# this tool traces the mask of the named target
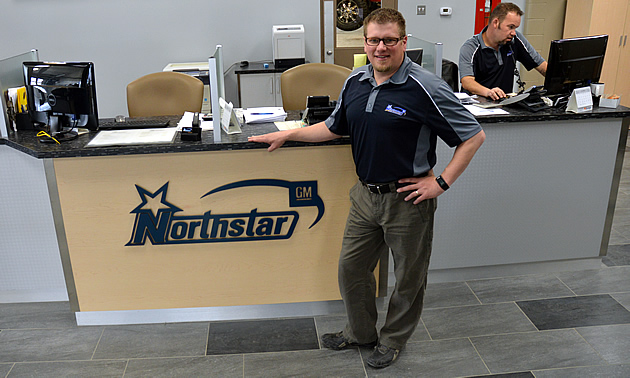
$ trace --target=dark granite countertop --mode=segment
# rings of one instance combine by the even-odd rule
[[[59,144],[45,144],[39,142],[35,131],[23,130],[11,134],[8,139],[0,139],[0,143],[8,146],[37,158],[53,158],[122,155],[214,151],[268,148],[265,144],[248,142],[247,137],[254,135],[258,135],[278,130],[272,122],[263,124],[243,124],[242,133],[229,135],[222,133],[222,143],[215,144],[213,138],[213,131],[202,131],[202,140],[194,142],[180,141],[179,133],[172,144],[161,144],[103,147],[86,147],[86,144],[98,134],[94,132],[79,136],[77,139]],[[630,108],[620,107],[616,109],[602,108],[596,108],[591,112],[579,114],[569,113],[556,109],[551,109],[533,113],[515,107],[508,109],[509,115],[488,116],[478,117],[480,124],[502,123],[508,125],[517,125],[522,122],[527,122],[608,118],[619,118],[630,117]],[[332,141],[319,143],[286,142],[285,147],[298,147],[318,145],[340,145],[349,144],[349,137],[343,137]],[[296,119],[298,115],[289,111],[289,119]],[[176,125],[180,117],[173,117],[171,124]]]

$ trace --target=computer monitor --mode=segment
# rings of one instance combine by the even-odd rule
[[[209,77],[211,104],[213,119],[213,134],[215,143],[221,142],[221,136],[223,112],[224,109],[230,112],[230,119],[228,128],[223,128],[228,134],[241,133],[240,123],[232,109],[231,103],[227,103],[225,95],[225,89],[223,63],[223,50],[222,45],[217,45],[214,53],[209,59]]]
[[[72,130],[78,127],[94,130],[98,129],[98,118],[94,72],[93,62],[23,62],[25,84],[27,95],[28,110],[32,121],[41,125],[48,125],[53,136],[66,134],[71,135],[77,135]]]
[[[599,81],[603,64],[608,39],[608,35],[591,36],[556,40],[551,42],[547,69],[544,84],[547,94],[569,94],[576,88],[586,86]]]

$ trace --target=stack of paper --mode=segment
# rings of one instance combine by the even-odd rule
[[[268,122],[285,121],[287,114],[282,107],[257,107],[255,108],[249,108],[244,110],[243,113],[244,119],[246,123],[264,123]]]

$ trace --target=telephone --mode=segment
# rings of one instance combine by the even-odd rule
[[[336,106],[336,101],[330,101],[328,96],[307,96],[307,106],[302,118],[306,123],[310,125],[326,120],[334,110]]]

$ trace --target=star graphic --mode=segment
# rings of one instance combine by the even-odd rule
[[[156,192],[152,193],[137,185],[135,185],[142,201],[143,202],[130,212],[133,213],[149,213],[155,215],[160,210],[169,210],[173,212],[183,211],[182,209],[166,201],[166,196],[169,182],[167,182],[160,188]]]

